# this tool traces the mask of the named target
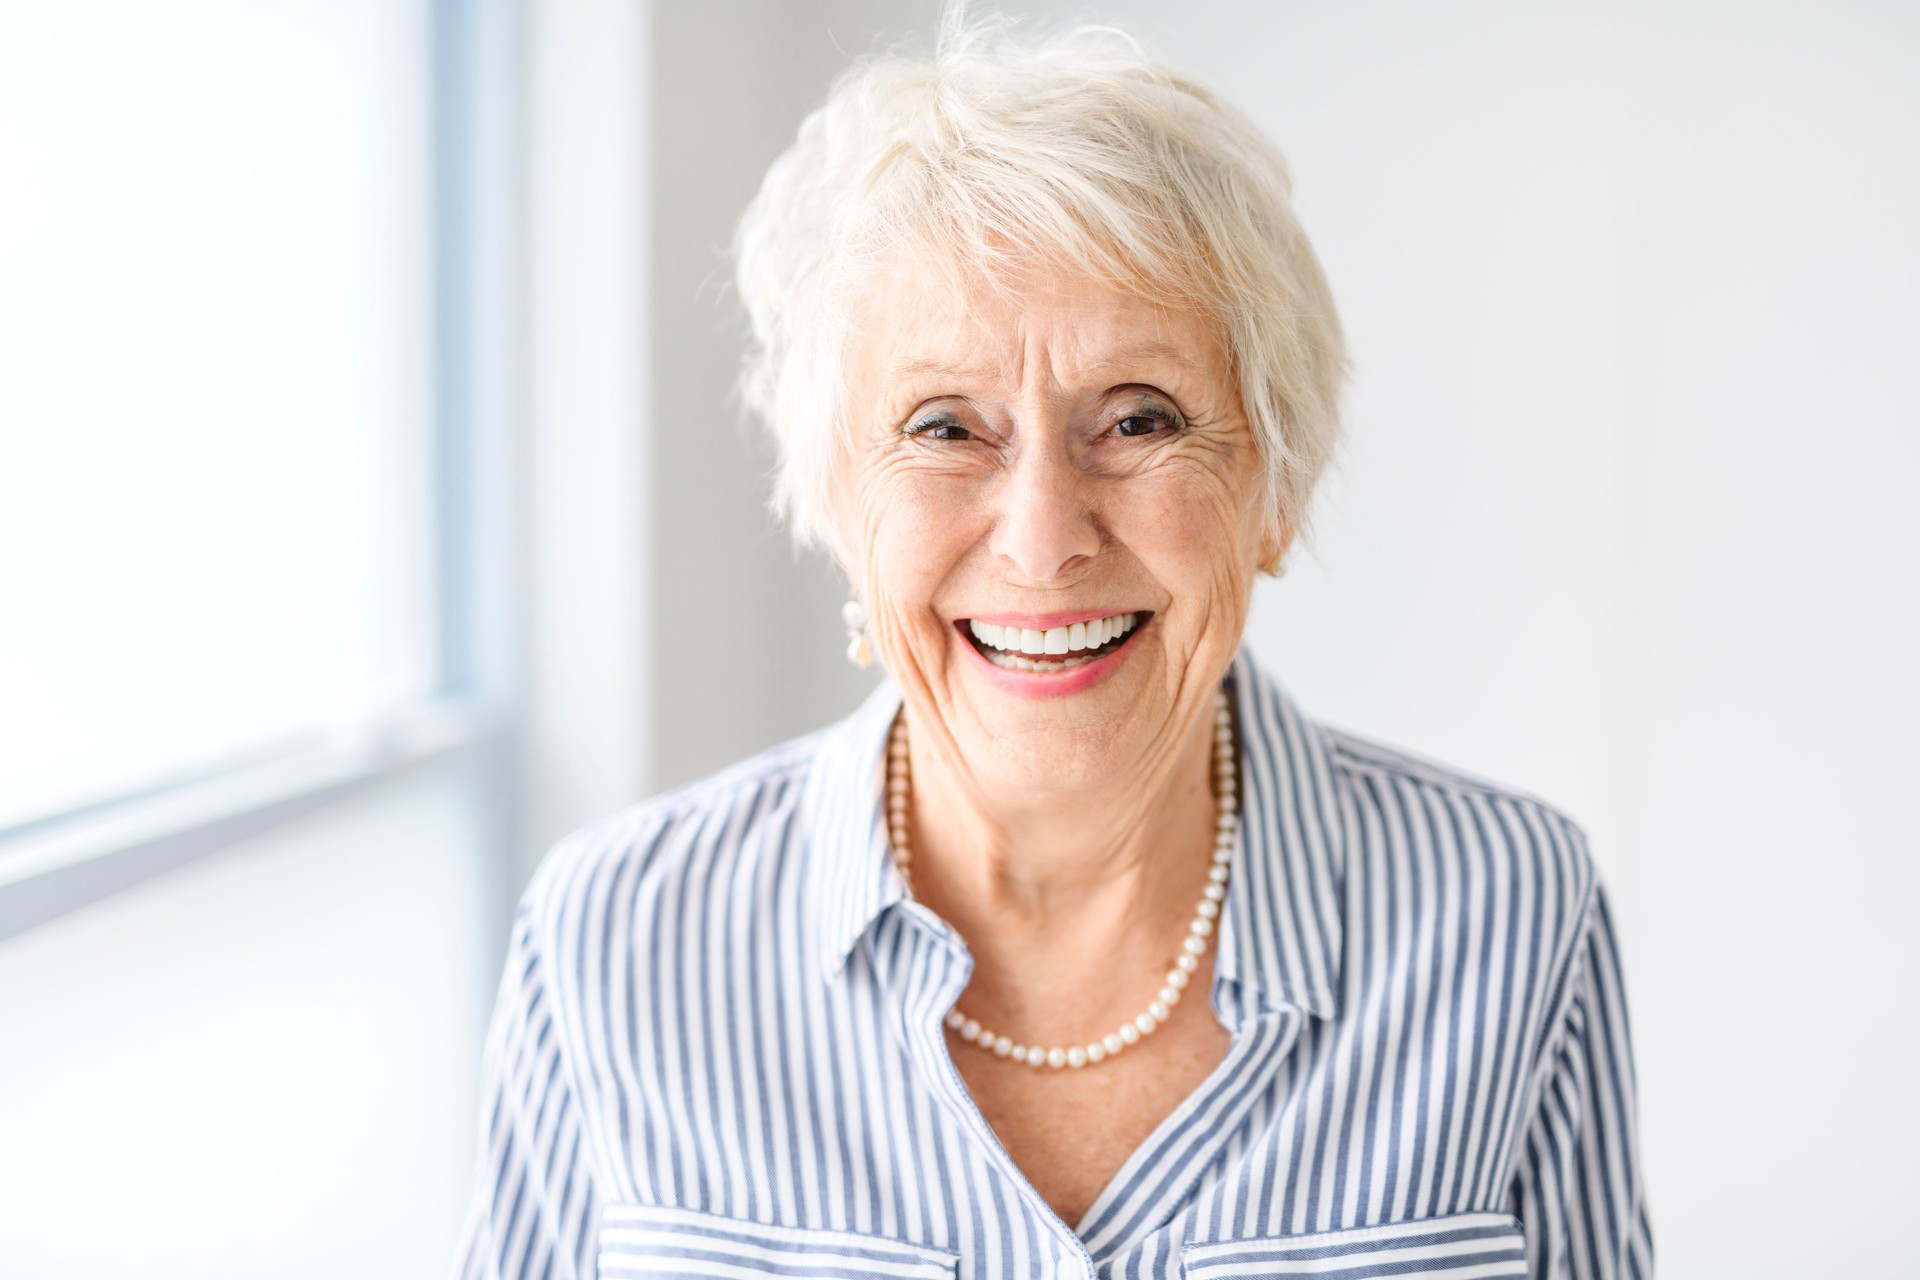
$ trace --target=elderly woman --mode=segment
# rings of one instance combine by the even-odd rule
[[[1151,1277],[1645,1275],[1651,1270],[1626,1019],[1608,915],[1578,828],[1542,802],[1316,723],[1238,646],[1257,574],[1281,567],[1335,441],[1343,341],[1321,273],[1291,212],[1283,160],[1244,117],[1108,30],[1022,47],[1003,32],[951,31],[933,59],[877,57],[846,75],[771,170],[739,233],[739,285],[755,327],[746,385],[780,443],[779,500],[800,539],[830,549],[852,585],[850,655],[891,677],[846,721],[578,833],[553,850],[522,903],[488,1053],[482,1165],[464,1265],[469,1276]]]

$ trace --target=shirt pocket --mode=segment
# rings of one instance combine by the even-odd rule
[[[713,1278],[814,1277],[829,1280],[948,1280],[955,1275],[957,1254],[877,1236],[835,1230],[773,1226],[675,1207],[620,1204],[606,1207],[599,1230],[597,1273],[601,1280],[623,1280],[630,1277]]]
[[[1191,1280],[1270,1280],[1281,1277],[1326,1277],[1343,1280],[1389,1277],[1431,1280],[1488,1280],[1527,1277],[1525,1237],[1517,1220],[1505,1214],[1466,1213],[1391,1224],[1293,1236],[1188,1244],[1183,1249],[1183,1274]]]

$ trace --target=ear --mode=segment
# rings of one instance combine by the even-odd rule
[[[1284,558],[1294,539],[1295,531],[1292,526],[1284,523],[1269,530],[1262,540],[1258,563],[1262,572],[1277,577],[1283,572]]]

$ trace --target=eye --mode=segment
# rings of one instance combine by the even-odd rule
[[[973,439],[973,433],[952,417],[943,415],[929,418],[908,427],[905,434],[911,438],[955,442]]]
[[[1144,437],[1166,430],[1177,429],[1180,425],[1177,416],[1171,411],[1155,405],[1142,405],[1115,423],[1112,429],[1114,435],[1126,438]]]

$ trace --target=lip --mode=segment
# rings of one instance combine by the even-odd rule
[[[979,671],[1000,690],[1025,698],[1044,699],[1070,696],[1091,689],[1112,676],[1135,650],[1138,637],[1152,626],[1158,615],[1146,610],[1119,610],[1111,612],[1136,612],[1144,617],[1127,636],[1127,642],[1103,657],[1069,668],[1047,673],[1008,670],[995,665],[979,651],[966,627],[970,620],[1039,631],[1109,616],[1113,613],[1087,612],[1029,615],[979,615],[955,621],[956,640]]]

